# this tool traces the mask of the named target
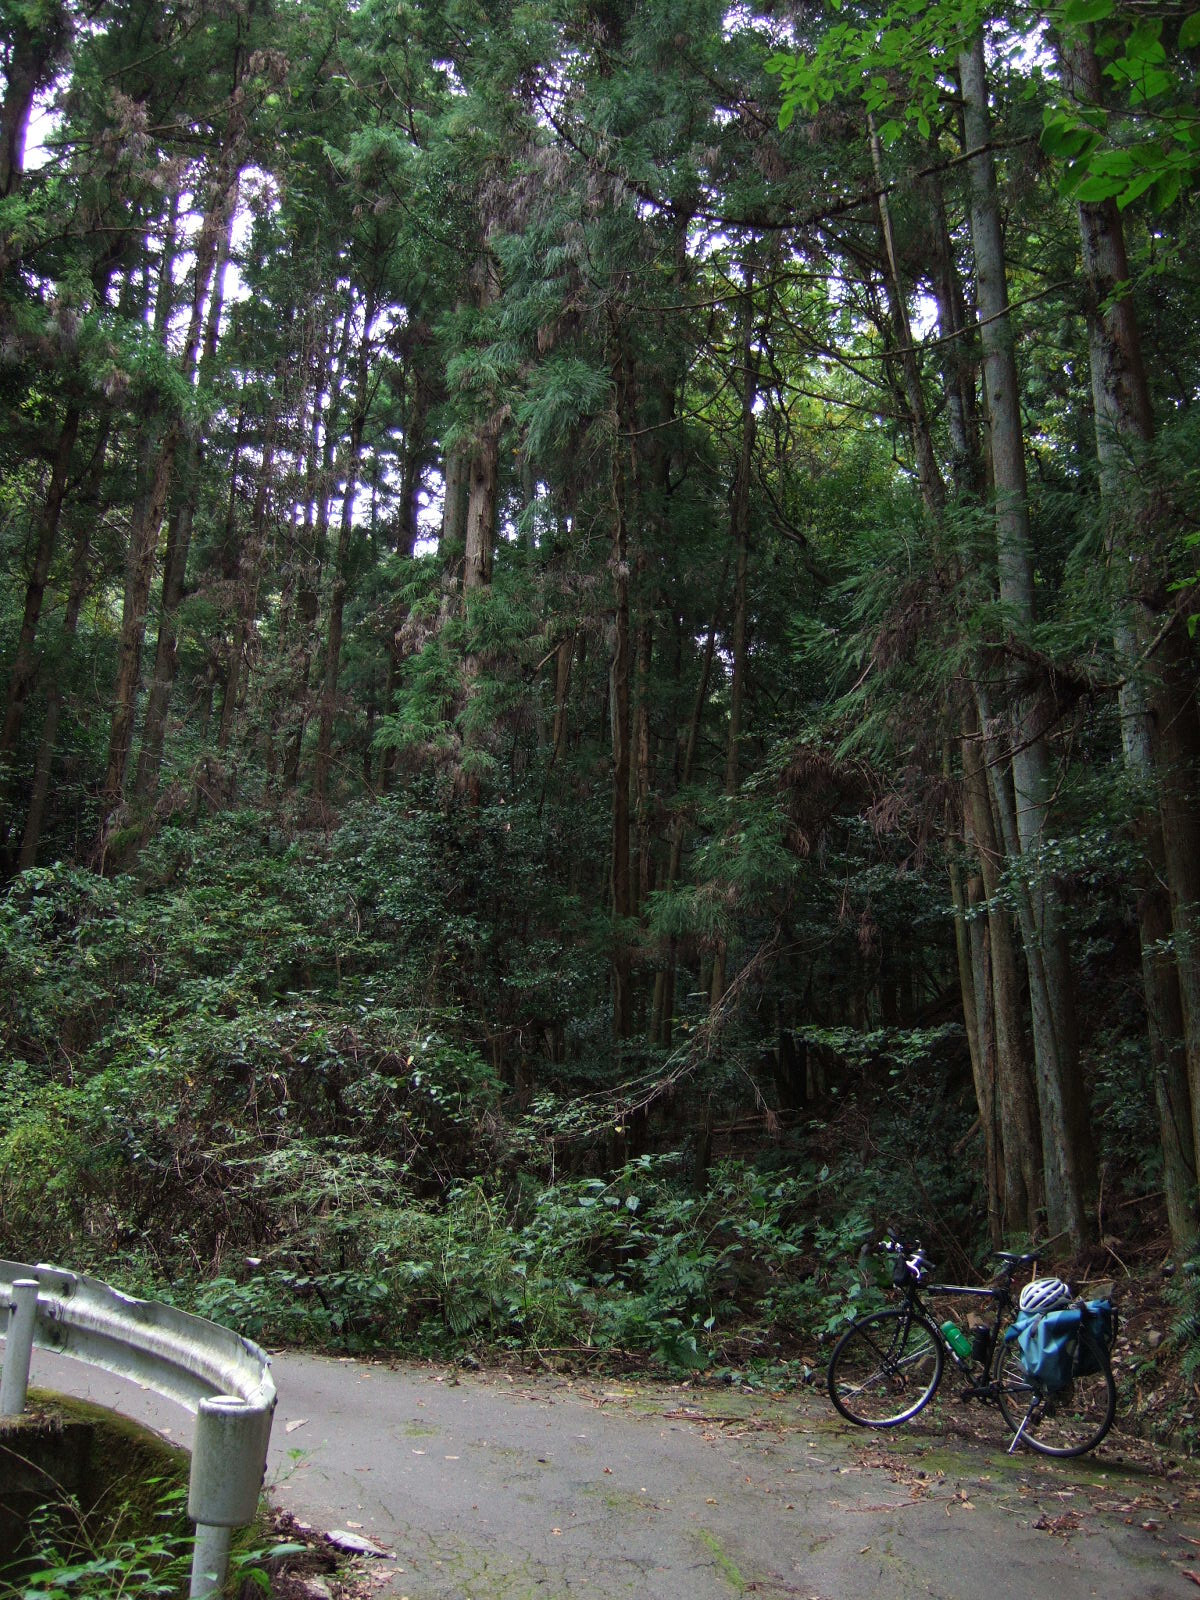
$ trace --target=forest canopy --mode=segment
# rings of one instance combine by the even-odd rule
[[[1200,519],[1197,18],[1182,6],[1079,0],[1039,11],[967,0],[753,4],[650,0],[0,0],[0,673],[1,1254],[113,1271],[272,1337],[628,1345],[678,1363],[741,1359],[839,1315],[832,1268],[889,1219],[914,1218],[949,1251],[1041,1239],[1066,1256],[1118,1248],[1133,1219],[1180,1263],[1194,1252],[1200,1125],[1200,831],[1195,633]]]

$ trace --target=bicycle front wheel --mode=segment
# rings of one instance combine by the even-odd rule
[[[1108,1355],[1086,1330],[1080,1329],[1077,1364],[1083,1368],[1065,1387],[1050,1392],[1026,1375],[1016,1341],[999,1341],[994,1370],[999,1406],[1009,1427],[1032,1449],[1049,1456],[1074,1457],[1090,1451],[1105,1437],[1115,1417],[1116,1391]]]
[[[912,1418],[932,1399],[942,1376],[943,1358],[940,1336],[927,1319],[904,1308],[891,1308],[858,1320],[843,1334],[833,1352],[828,1371],[828,1391],[835,1408],[849,1421],[862,1426],[879,1428],[895,1426]]]

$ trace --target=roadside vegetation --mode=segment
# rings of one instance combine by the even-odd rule
[[[878,1293],[859,1253],[888,1223],[915,1233],[954,1276],[978,1271],[988,1245],[1046,1242],[1048,1263],[1127,1295],[1128,1395],[1158,1421],[1192,1425],[1200,1250],[1200,712],[1196,698],[1200,353],[1195,16],[1077,0],[1036,12],[963,0],[873,6],[464,0],[0,0],[0,878],[0,1254],[58,1262],[203,1312],[266,1342],[432,1355],[631,1362],[766,1381],[799,1376],[850,1306]]]

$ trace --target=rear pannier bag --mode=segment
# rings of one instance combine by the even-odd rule
[[[1117,1330],[1117,1314],[1112,1300],[1107,1298],[1084,1302],[1082,1325],[1099,1347],[1107,1353],[1111,1353]],[[1086,1350],[1081,1347],[1076,1371],[1081,1374],[1087,1374],[1095,1370],[1097,1365]]]
[[[1073,1377],[1097,1370],[1098,1364],[1080,1344],[1078,1334],[1080,1327],[1085,1328],[1097,1345],[1106,1352],[1111,1349],[1116,1329],[1116,1315],[1111,1301],[1104,1300],[1034,1315],[1020,1314],[1004,1337],[1017,1342],[1024,1371],[1034,1383],[1050,1394],[1066,1387]]]
[[[1034,1315],[1020,1314],[1006,1336],[1016,1340],[1024,1370],[1031,1381],[1047,1392],[1054,1392],[1065,1387],[1071,1381],[1077,1334],[1083,1314],[1078,1306]]]

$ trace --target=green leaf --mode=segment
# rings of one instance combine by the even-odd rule
[[[1171,74],[1159,68],[1147,67],[1139,79],[1131,88],[1130,98],[1132,104],[1139,104],[1152,99],[1168,90],[1172,85],[1173,79]]]
[[[1090,164],[1090,172],[1097,176],[1115,177],[1128,176],[1134,172],[1136,164],[1132,151],[1121,149],[1103,151],[1094,158]]]
[[[1172,169],[1157,178],[1151,196],[1151,202],[1156,210],[1163,211],[1170,207],[1179,195],[1181,187],[1181,175],[1178,169]]]
[[[1067,118],[1060,118],[1052,122],[1048,122],[1042,133],[1040,142],[1043,150],[1049,157],[1065,160],[1072,160],[1093,149],[1099,141],[1099,135],[1092,130],[1072,123]]]
[[[1180,29],[1178,40],[1179,48],[1185,50],[1194,48],[1200,45],[1200,11],[1196,11],[1184,19]]]
[[[1071,26],[1082,26],[1106,19],[1113,14],[1114,6],[1113,0],[1069,0],[1063,9],[1063,21]]]
[[[1101,175],[1093,175],[1085,180],[1075,191],[1075,198],[1079,201],[1087,203],[1096,203],[1115,196],[1125,190],[1126,184],[1123,176],[1113,177]]]
[[[1118,209],[1123,210],[1149,188],[1156,180],[1156,174],[1152,172],[1143,172],[1135,177],[1117,198]]]

